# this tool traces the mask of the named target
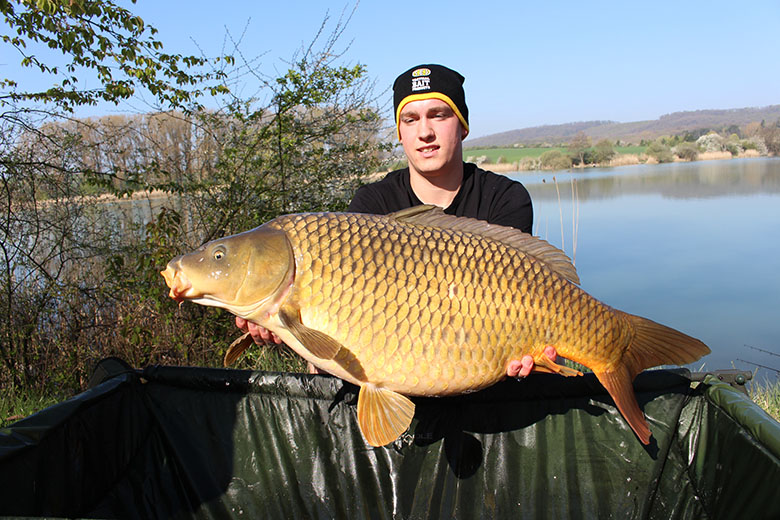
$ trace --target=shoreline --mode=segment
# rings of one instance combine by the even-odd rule
[[[654,158],[643,155],[629,154],[618,154],[607,164],[576,165],[562,170],[585,170],[589,168],[600,168],[624,166],[641,164],[650,165],[660,164]],[[702,152],[697,159],[693,161],[683,160],[676,156],[674,162],[693,162],[717,160],[724,160],[746,158],[757,158],[762,157],[756,150],[749,150],[734,157],[730,152]],[[547,171],[563,171],[540,168],[536,169],[529,169],[521,168],[519,162],[503,163],[482,162],[477,164],[480,168],[487,169],[496,173],[513,173]]]
[[[636,165],[655,165],[660,164],[653,158],[645,155],[629,154],[618,154],[607,164],[596,164],[580,165],[558,170],[539,168],[521,168],[519,162],[493,163],[486,161],[476,163],[479,168],[502,174],[509,173],[566,171],[567,170],[584,170],[592,168],[603,168]],[[737,159],[765,157],[753,149],[734,156],[729,152],[701,152],[695,161],[683,160],[675,156],[674,163]],[[375,182],[381,179],[392,170],[388,169],[367,174],[363,179],[367,183]]]

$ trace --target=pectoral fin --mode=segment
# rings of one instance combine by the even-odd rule
[[[414,414],[415,405],[406,397],[394,391],[378,387],[370,383],[362,384],[359,392],[357,409],[358,413],[358,421],[362,434],[370,445],[377,447],[386,445],[394,441],[409,428]]]
[[[236,361],[245,350],[254,343],[254,340],[248,332],[247,332],[231,343],[225,354],[223,361],[223,366],[227,367]]]
[[[340,343],[326,334],[316,330],[306,327],[301,321],[299,313],[295,310],[290,308],[282,308],[278,313],[283,324],[304,347],[317,357],[323,359],[330,360],[334,358],[342,347]]]

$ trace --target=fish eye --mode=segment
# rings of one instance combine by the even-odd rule
[[[220,260],[224,257],[225,253],[226,252],[222,249],[218,249],[214,252],[213,256],[215,260]]]

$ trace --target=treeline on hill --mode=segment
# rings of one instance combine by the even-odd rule
[[[519,143],[511,148],[497,148],[464,149],[465,160],[504,166],[506,171],[549,170],[558,170],[581,166],[613,166],[651,162],[656,163],[672,162],[676,160],[693,161],[702,158],[717,158],[747,156],[780,155],[780,119],[770,125],[764,121],[748,123],[742,127],[732,126],[720,130],[704,129],[688,131],[678,135],[660,137],[651,141],[642,141],[636,146],[624,142],[601,139],[594,145],[588,135],[583,131],[578,132],[569,142],[545,146],[527,147]]]
[[[137,367],[153,364],[219,365],[225,348],[239,333],[228,313],[195,305],[178,306],[167,295],[167,289],[159,272],[173,256],[196,248],[205,241],[254,227],[284,212],[344,209],[363,174],[377,170],[384,144],[375,137],[380,134],[379,110],[363,66],[339,66],[340,55],[335,46],[345,24],[340,19],[332,32],[326,33],[327,19],[311,45],[298,52],[278,76],[266,77],[255,71],[255,61],[224,56],[214,60],[163,53],[151,27],[111,1],[51,0],[47,2],[0,4],[9,33],[19,37],[2,39],[0,46],[22,52],[27,64],[52,80],[53,87],[38,92],[8,79],[0,79],[0,386],[11,395],[14,389],[65,396],[84,388],[96,361],[115,354]],[[154,98],[159,109],[147,114],[80,119],[71,116],[75,108],[100,101],[120,102],[142,89]],[[242,365],[255,367],[259,357],[267,356],[265,367],[301,368],[300,362],[288,355],[255,349],[256,354]],[[56,69],[28,50],[38,43],[62,52],[72,62]],[[95,73],[103,86],[98,90],[81,88],[75,71],[85,68]],[[249,75],[260,85],[252,97],[237,96],[234,86]],[[205,109],[200,102],[206,94],[215,97],[217,108]]]
[[[636,121],[623,123],[611,121],[589,121],[531,127],[512,130],[466,140],[465,146],[469,148],[512,147],[520,144],[526,147],[535,146],[550,147],[568,143],[578,132],[583,132],[595,142],[605,139],[614,142],[629,143],[652,142],[665,136],[682,136],[688,133],[702,135],[712,130],[723,136],[728,136],[744,128],[750,123],[764,121],[768,124],[777,121],[780,116],[780,105],[771,105],[763,107],[686,111],[664,115],[654,120]]]

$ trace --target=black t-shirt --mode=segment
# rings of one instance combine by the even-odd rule
[[[446,214],[476,218],[494,224],[513,227],[528,233],[532,231],[533,213],[530,195],[521,183],[500,175],[480,169],[473,163],[464,163],[464,173],[462,185],[450,206],[443,210]],[[381,181],[359,187],[347,211],[361,213],[386,214],[422,204],[411,188],[409,168],[389,172]]]

